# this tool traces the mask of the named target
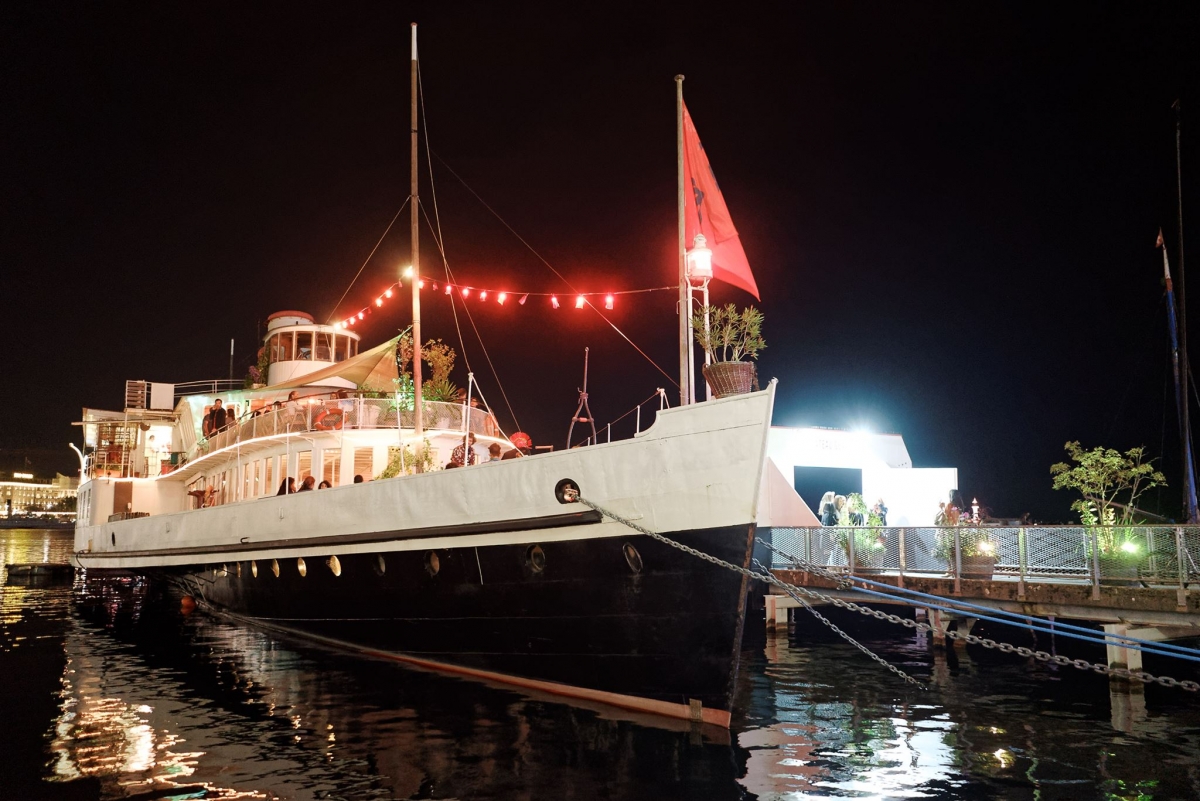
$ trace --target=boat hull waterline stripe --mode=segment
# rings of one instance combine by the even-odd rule
[[[454,536],[489,534],[567,527],[602,522],[602,514],[590,511],[541,517],[423,528],[405,531],[397,530],[305,538],[296,538],[244,543],[133,551],[77,552],[76,558],[82,560],[124,559],[138,557],[185,556],[190,555],[209,556],[220,559],[224,554],[271,550],[329,547]]]

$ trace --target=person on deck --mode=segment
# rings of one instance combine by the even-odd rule
[[[498,443],[492,443],[488,448],[488,455],[483,461],[487,462],[500,461],[502,454],[502,446]]]
[[[327,480],[322,480],[316,489],[321,489],[332,488],[332,484]]]
[[[227,412],[222,406],[222,402],[219,398],[214,400],[213,407],[211,413],[211,428],[210,433],[215,433],[220,431],[226,427],[227,421]]]
[[[315,477],[311,475],[305,477],[302,484],[296,491],[297,492],[313,491],[316,483]]]
[[[822,526],[833,526],[837,525],[837,510],[835,504],[835,493],[832,491],[827,491],[822,497],[819,506],[818,512]]]
[[[473,446],[476,440],[474,433],[469,433],[466,445],[460,444],[453,449],[450,462],[456,466],[472,465],[476,464],[476,455]]]
[[[291,494],[297,491],[295,485],[295,479],[291,477],[287,477],[281,484],[277,495]]]

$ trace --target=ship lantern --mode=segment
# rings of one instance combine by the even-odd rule
[[[705,284],[713,278],[712,263],[712,252],[707,246],[706,239],[703,234],[697,234],[694,240],[692,249],[686,253],[686,263],[687,275],[691,283],[698,286]]]

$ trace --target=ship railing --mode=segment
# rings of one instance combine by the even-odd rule
[[[180,466],[210,453],[238,444],[266,437],[324,431],[413,428],[415,413],[410,404],[398,403],[390,398],[353,398],[314,398],[291,402],[242,419],[200,441],[179,461]],[[422,407],[424,429],[431,433],[461,432],[465,430],[483,436],[501,436],[495,417],[484,410],[453,403],[425,401]]]
[[[208,380],[186,382],[174,384],[174,393],[176,397],[201,394],[220,394],[245,388],[245,381],[241,379],[214,379]]]
[[[772,543],[778,550],[817,566],[842,572],[939,577],[953,579],[957,588],[962,580],[1032,581],[1092,585],[1094,597],[1098,597],[1101,584],[1187,588],[1189,584],[1200,583],[1200,526],[1162,524],[1121,526],[1033,526],[877,527],[865,526],[793,528],[771,528]],[[771,558],[774,569],[789,569],[792,565],[788,558],[777,553]]]

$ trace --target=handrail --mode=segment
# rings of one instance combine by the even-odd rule
[[[400,409],[392,398],[350,398],[327,398],[307,403],[295,402],[242,419],[199,441],[175,469],[200,457],[236,444],[272,436],[334,430],[363,430],[412,428],[413,409]],[[432,401],[425,401],[422,406],[424,418],[432,423],[426,430],[459,433],[463,430],[463,408],[461,404]],[[478,435],[497,437],[502,436],[494,418],[482,408],[467,408],[467,430]]]
[[[1189,585],[1200,583],[1200,526],[1158,524],[1154,525],[1104,526],[1061,525],[1057,526],[847,527],[772,528],[774,548],[818,566],[852,572],[899,574],[901,587],[905,576],[942,576],[953,580],[957,593],[963,580],[986,579],[1014,580],[1022,596],[1028,580],[1091,585],[1093,598],[1099,599],[1101,584],[1164,586],[1186,591]],[[783,556],[775,555],[773,567],[786,569],[791,563]]]

